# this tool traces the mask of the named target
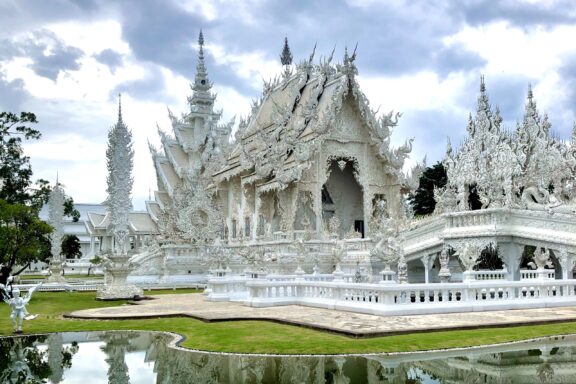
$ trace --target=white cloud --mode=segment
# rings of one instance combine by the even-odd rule
[[[501,21],[475,27],[467,27],[455,34],[444,39],[444,43],[448,46],[456,44],[461,44],[473,52],[477,53],[487,61],[487,74],[519,74],[536,79],[540,78],[557,69],[563,63],[562,57],[568,53],[576,54],[576,46],[566,43],[572,40],[576,32],[576,26],[559,26],[551,28],[538,27],[527,29],[523,29],[512,26],[506,21]]]
[[[243,79],[255,89],[261,89],[262,79],[267,80],[281,74],[281,63],[276,59],[272,60],[267,58],[267,54],[261,51],[243,52],[228,52],[224,46],[213,44],[208,44],[207,48],[217,64],[229,66],[241,79]]]
[[[73,22],[58,23],[46,26],[45,28],[52,31],[68,45],[82,49],[88,55],[96,54],[105,49],[111,49],[120,53],[127,54],[131,52],[129,45],[122,39],[122,25],[116,20],[108,20],[85,23]]]

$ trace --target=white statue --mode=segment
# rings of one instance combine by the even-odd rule
[[[12,290],[12,297],[8,296],[4,289],[3,284],[0,288],[2,290],[3,300],[10,306],[12,311],[10,317],[14,325],[14,329],[15,333],[21,333],[23,320],[30,320],[35,319],[38,315],[31,315],[27,312],[26,307],[31,299],[34,292],[41,287],[43,283],[41,282],[34,287],[30,289],[24,297],[20,297],[20,290],[16,288]]]
[[[551,259],[550,250],[543,247],[534,252],[533,258],[533,262],[529,262],[528,265],[533,269],[544,270],[546,267],[551,268],[555,268]]]

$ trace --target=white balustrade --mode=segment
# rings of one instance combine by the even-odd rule
[[[384,315],[419,314],[531,308],[539,307],[576,305],[576,280],[536,280],[524,281],[486,280],[463,283],[427,284],[360,284],[341,282],[296,280],[286,281],[259,279],[245,281],[249,294],[245,302],[251,306],[262,307],[294,304]]]
[[[555,280],[555,271],[550,269],[537,269],[535,270],[520,270],[520,274],[521,280]]]
[[[504,270],[495,270],[491,271],[487,270],[482,270],[478,271],[472,271],[470,272],[473,276],[474,279],[478,281],[495,280],[506,280],[508,277],[508,271]]]

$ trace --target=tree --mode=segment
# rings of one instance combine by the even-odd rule
[[[102,264],[105,261],[100,256],[96,255],[95,257],[90,260],[90,268],[89,266],[87,275],[89,276],[92,269],[93,269]]]
[[[34,261],[45,261],[50,255],[50,243],[47,235],[51,232],[51,227],[37,218],[38,213],[43,204],[47,202],[51,189],[48,181],[40,179],[32,183],[32,170],[29,157],[24,155],[22,144],[23,140],[36,140],[41,137],[41,133],[30,125],[38,123],[35,114],[28,112],[22,112],[18,115],[8,112],[0,112],[0,254],[0,283],[5,284],[7,277],[11,274],[17,275]],[[77,221],[80,215],[75,209],[71,198],[66,198],[64,213]],[[24,268],[13,274],[12,270],[16,266],[23,266]]]
[[[445,186],[447,182],[447,178],[446,171],[442,163],[439,162],[434,165],[426,168],[426,169],[421,176],[419,182],[419,186],[410,198],[410,202],[412,205],[415,215],[425,215],[430,214],[434,211],[436,203],[434,196],[434,188],[441,188]]]
[[[35,114],[28,112],[21,112],[19,116],[9,112],[0,112],[0,179],[2,183],[0,190],[0,198],[11,204],[23,204],[33,208],[37,211],[47,202],[51,189],[49,182],[43,179],[38,179],[34,184],[32,180],[32,171],[28,156],[25,156],[22,147],[22,140],[39,140],[42,134],[30,125],[38,123]],[[65,204],[65,215],[72,217],[74,223],[78,221],[80,214],[74,207],[72,198],[67,196]]]
[[[23,112],[18,116],[15,114],[7,112],[0,112],[0,177],[3,181],[3,185],[0,191],[0,198],[11,204],[25,204],[40,210],[42,205],[47,199],[49,192],[49,186],[47,181],[43,180],[37,180],[37,188],[31,188],[32,184],[32,170],[29,161],[29,157],[24,155],[22,148],[22,140],[39,139],[41,135],[39,131],[30,127],[30,124],[37,124],[37,119],[33,113]]]
[[[82,255],[80,241],[78,237],[74,235],[65,235],[62,240],[62,248],[61,255],[65,256],[66,259],[71,259],[80,258]]]
[[[2,264],[0,268],[0,283],[5,284],[10,274],[17,275],[30,266],[31,262],[44,261],[50,257],[50,240],[48,235],[52,232],[52,227],[38,218],[37,213],[34,209],[22,204],[10,204],[4,200],[0,199],[0,263]],[[12,272],[13,268],[18,265],[20,269],[14,273]]]

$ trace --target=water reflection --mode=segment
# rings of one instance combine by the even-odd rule
[[[414,383],[492,383],[496,384],[529,383],[576,383],[576,337],[560,337],[544,341],[533,341],[504,346],[455,351],[392,355],[344,356],[267,356],[210,354],[178,350],[168,346],[169,336],[158,333],[116,332],[70,333],[0,339],[0,383],[77,383],[106,382],[116,384],[133,383],[256,383]]]

